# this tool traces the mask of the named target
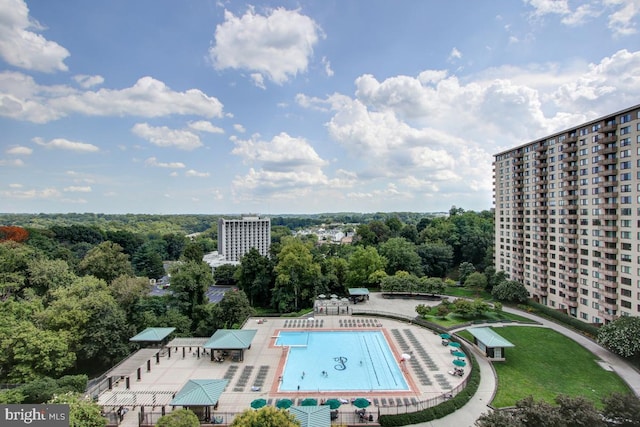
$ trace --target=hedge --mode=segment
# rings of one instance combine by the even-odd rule
[[[480,369],[475,356],[470,352],[467,353],[472,365],[472,369],[466,386],[462,391],[452,398],[436,406],[421,411],[403,414],[393,415],[383,415],[379,417],[379,422],[382,427],[387,427],[402,426],[426,422],[441,418],[452,413],[461,408],[471,399],[478,389],[480,381]]]

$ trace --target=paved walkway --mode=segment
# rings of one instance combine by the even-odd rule
[[[491,402],[496,388],[496,381],[495,372],[491,364],[478,350],[473,348],[480,368],[481,380],[478,391],[474,396],[464,407],[449,415],[437,420],[412,425],[412,427],[473,427],[476,420],[483,414],[491,410],[487,405]],[[504,311],[522,316],[538,322],[541,326],[552,329],[575,341],[593,353],[602,363],[603,367],[612,369],[627,383],[637,396],[640,396],[640,373],[625,360],[607,350],[584,336],[556,323],[522,311],[505,307]],[[371,294],[370,299],[363,308],[368,309],[402,314],[406,316],[415,316],[415,306],[419,304],[432,305],[437,305],[439,301],[433,302],[429,301],[396,299],[384,299],[378,294]]]

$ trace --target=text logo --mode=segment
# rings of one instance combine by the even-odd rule
[[[8,404],[4,405],[0,405],[0,426],[24,426],[69,427],[69,405],[63,404]]]

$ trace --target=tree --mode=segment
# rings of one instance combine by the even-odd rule
[[[593,402],[582,396],[573,397],[565,395],[560,395],[556,397],[555,401],[558,405],[558,412],[561,419],[565,421],[567,426],[575,426],[604,427],[604,423],[600,414],[597,410]]]
[[[204,251],[202,247],[199,243],[193,242],[188,242],[185,246],[182,254],[182,258],[186,260],[197,261],[201,261],[204,255]]]
[[[71,351],[70,344],[71,340],[68,333],[39,329],[31,323],[26,321],[18,324],[13,330],[12,336],[4,336],[0,344],[8,365],[10,367],[7,378],[12,383],[24,383],[45,376],[57,377],[73,366],[76,360],[75,354]]]
[[[178,303],[183,314],[196,321],[199,320],[194,316],[196,307],[205,303],[205,293],[208,288],[213,282],[213,278],[210,266],[202,261],[188,261],[178,263],[173,266],[171,270],[171,287],[173,291],[173,297]]]
[[[617,354],[623,357],[631,357],[640,353],[640,317],[622,316],[611,322],[601,327],[598,332],[597,339],[598,343],[610,349]]]
[[[112,242],[106,241],[96,246],[89,251],[79,264],[79,270],[82,274],[89,275],[105,280],[108,283],[112,282],[116,277],[123,275],[133,276],[133,271],[128,256],[122,250],[121,246]]]
[[[527,301],[528,297],[528,292],[522,283],[516,281],[508,280],[504,281],[493,288],[492,292],[492,296],[498,300],[505,302],[509,302],[522,303]]]
[[[367,287],[373,284],[371,278],[374,273],[381,270],[384,272],[387,260],[381,256],[375,248],[376,247],[358,247],[348,259],[348,271],[346,281],[347,287]]]
[[[124,356],[129,352],[128,341],[134,331],[128,322],[123,308],[118,305],[105,282],[92,276],[78,278],[69,286],[57,289],[51,292],[52,301],[45,310],[36,316],[48,330],[57,331],[61,334],[68,333],[70,342],[70,350],[77,353],[79,365],[90,365],[94,368],[107,367]]]
[[[178,260],[182,254],[187,241],[184,235],[176,233],[171,234],[166,234],[162,236],[162,239],[165,243],[166,253],[167,255],[166,260]],[[194,261],[202,261],[202,256],[201,258]]]
[[[485,312],[489,310],[489,305],[482,300],[478,299],[472,301],[465,299],[460,298],[455,300],[452,306],[452,310],[456,313],[463,317],[467,318],[471,318],[481,316]]]
[[[174,411],[161,417],[160,417],[156,425],[158,427],[200,427],[200,422],[197,415],[189,409],[179,409]]]
[[[564,421],[561,417],[556,407],[542,400],[536,402],[531,395],[517,402],[516,405],[518,415],[523,427],[538,427],[542,426],[549,427],[565,427]]]
[[[506,272],[502,271],[503,270],[497,271],[494,266],[489,266],[484,270],[484,274],[487,279],[486,291],[491,292],[496,285],[506,280]]]
[[[63,260],[52,260],[51,259],[35,259],[28,262],[27,278],[28,284],[38,295],[44,295],[48,290],[70,285],[76,278],[75,274],[71,271],[67,262]]]
[[[142,236],[129,231],[123,230],[106,230],[106,240],[116,243],[122,247],[125,254],[132,256],[137,252],[140,247],[144,245],[146,239]]]
[[[249,303],[246,294],[240,290],[232,290],[225,293],[222,299],[217,305],[218,310],[215,313],[219,322],[222,323],[220,327],[228,329],[229,328],[237,327],[245,321],[248,317],[252,316],[255,312]]]
[[[29,237],[29,232],[25,229],[21,227],[15,226],[0,226],[0,242],[8,240],[11,240],[15,242],[22,242],[26,241]]]
[[[479,272],[475,272],[470,274],[467,278],[464,283],[465,287],[475,290],[476,293],[478,293],[485,289],[487,285],[487,279],[485,275]]]
[[[135,252],[132,257],[132,264],[136,274],[139,276],[143,276],[149,278],[158,279],[164,276],[165,272],[161,255],[156,248],[157,245],[150,243],[146,243],[141,246]]]
[[[267,307],[271,301],[270,289],[274,280],[272,263],[268,257],[262,256],[256,248],[251,248],[240,260],[240,264],[236,270],[234,277],[238,285],[246,294],[252,306]]]
[[[640,400],[634,395],[630,393],[625,394],[617,393],[612,393],[612,394],[603,398],[602,400],[604,407],[602,414],[608,425],[620,427],[635,427],[640,426]]]
[[[449,269],[451,268],[453,259],[453,248],[448,244],[440,242],[431,243],[431,242],[421,244],[417,249],[417,252],[420,257],[424,274],[429,277],[445,277]]]
[[[285,410],[279,409],[272,406],[266,406],[257,410],[248,409],[239,415],[235,417],[229,427],[295,427],[301,425],[292,414]]]
[[[476,270],[473,264],[468,262],[465,262],[461,263],[458,270],[459,270],[459,280],[461,284],[464,284],[468,276],[476,271]]]
[[[405,271],[415,275],[422,275],[421,259],[416,250],[416,245],[401,237],[394,237],[379,245],[379,253],[387,259],[386,271],[388,275],[392,275],[399,271]]]
[[[138,277],[120,276],[113,281],[109,286],[109,290],[117,302],[127,313],[131,313],[133,308],[140,298],[146,296],[149,292],[150,287],[149,280],[144,277]]]
[[[107,424],[107,419],[101,415],[101,407],[90,399],[84,397],[78,393],[67,393],[55,396],[49,403],[56,404],[69,404],[69,427],[105,427]]]
[[[508,411],[499,410],[495,410],[487,413],[483,413],[477,421],[476,419],[475,426],[478,427],[522,427],[523,424],[521,422],[512,412]]]
[[[285,238],[282,242],[282,247],[278,255],[278,259],[275,269],[276,275],[274,292],[273,294],[274,304],[280,312],[292,310],[297,311],[302,303],[305,308],[311,305],[311,300],[314,295],[315,288],[320,278],[320,266],[314,262],[309,247],[296,238]]]
[[[223,286],[231,286],[235,285],[236,281],[234,277],[238,267],[232,264],[224,264],[217,267],[213,272],[213,277],[216,285]]]
[[[323,286],[317,290],[320,292],[327,294],[334,294],[341,295],[346,293],[346,286],[345,286],[348,268],[348,264],[346,259],[334,256],[329,257],[323,257],[320,262],[323,281]],[[323,245],[326,246],[336,246],[334,245]]]

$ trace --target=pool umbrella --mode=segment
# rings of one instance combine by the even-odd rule
[[[337,299],[337,295],[336,294],[332,294],[329,296],[333,299]]]
[[[327,399],[324,404],[329,406],[331,410],[333,410],[337,409],[341,406],[341,402],[339,400],[335,399]]]
[[[359,408],[365,408],[369,406],[370,404],[370,403],[367,399],[363,398],[357,398],[351,403],[355,406]]]
[[[251,403],[251,407],[254,409],[258,409],[263,407],[266,406],[267,402],[266,400],[262,398],[260,398],[253,400]]]
[[[303,406],[316,406],[317,404],[317,399],[311,398],[305,398],[301,403],[300,405]]]
[[[459,348],[461,347],[461,344],[457,342],[451,342],[450,341],[449,346]]]
[[[289,399],[285,399],[287,398],[279,400],[276,404],[276,407],[282,409],[287,409],[293,405],[293,402]]]
[[[326,298],[326,295],[325,294],[321,294],[317,296],[319,297],[318,298],[322,299]]]
[[[460,358],[464,358],[466,357],[465,353],[464,353],[460,351],[456,351],[452,353],[450,353],[454,356]]]
[[[450,339],[451,337],[451,335],[447,333],[444,333],[440,334],[440,336],[442,339]]]
[[[458,359],[454,359],[456,360],[453,360],[453,364],[459,367],[463,367],[466,366],[466,362],[462,360]]]

